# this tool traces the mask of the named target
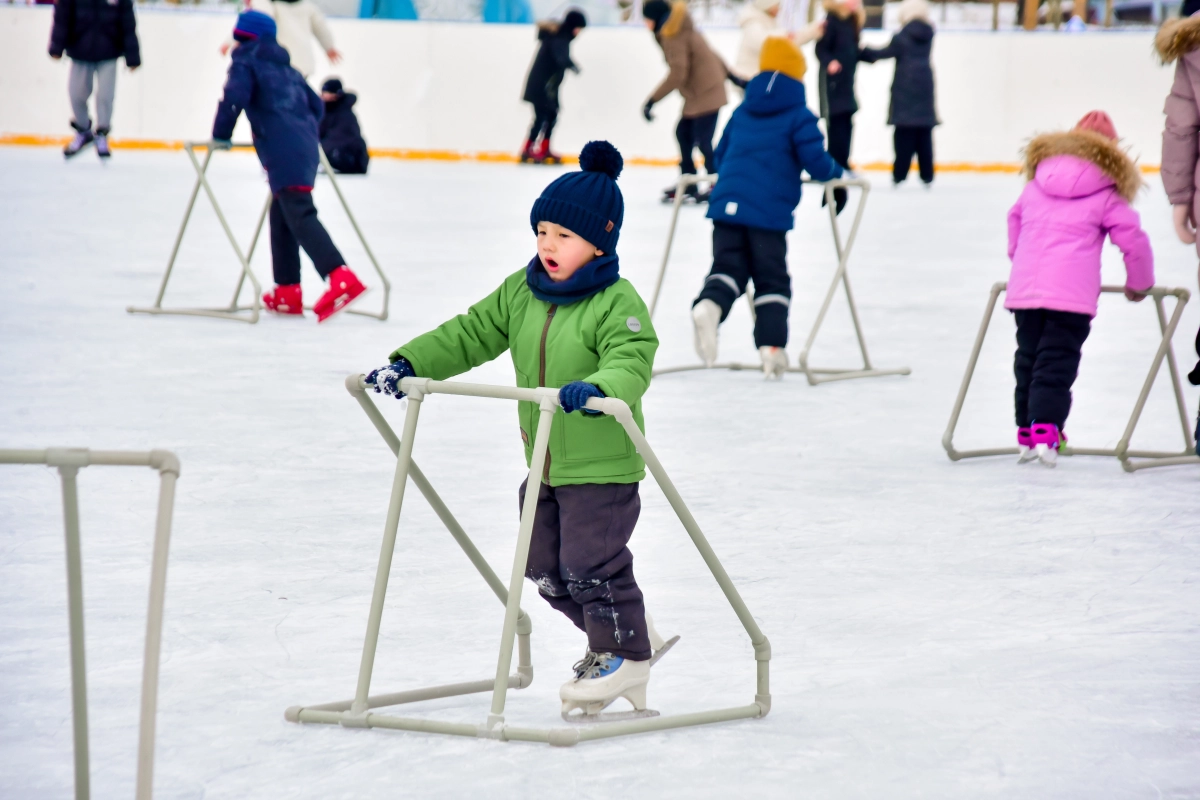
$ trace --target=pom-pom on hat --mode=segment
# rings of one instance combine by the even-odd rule
[[[584,146],[579,158],[581,170],[563,175],[547,186],[533,206],[530,217],[531,225],[536,234],[538,222],[549,222],[565,227],[607,254],[615,253],[623,218],[623,196],[616,182],[623,168],[623,158],[614,146],[606,141],[593,141]]]
[[[236,40],[241,41],[250,41],[262,38],[272,39],[276,38],[276,24],[273,18],[268,15],[258,11],[248,10],[239,14],[233,33]]]
[[[1086,130],[1098,133],[1112,140],[1116,141],[1118,138],[1115,126],[1110,117],[1103,111],[1096,110],[1088,113],[1076,124],[1075,128],[1079,130]]]
[[[781,36],[770,36],[765,41],[762,48],[760,59],[760,72],[779,72],[798,81],[803,81],[806,70],[806,60],[797,46],[788,38]]]

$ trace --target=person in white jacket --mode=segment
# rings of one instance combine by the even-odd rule
[[[247,9],[261,12],[275,19],[277,30],[277,41],[289,54],[292,66],[307,79],[316,70],[311,44],[311,37],[315,37],[331,63],[336,64],[341,61],[341,54],[335,48],[332,35],[324,15],[312,0],[248,0]],[[221,48],[222,54],[226,54],[235,43],[230,39]]]
[[[786,36],[799,47],[821,37],[823,33],[824,21],[817,21],[798,31],[788,31],[779,24],[778,17],[781,7],[781,0],[752,0],[745,4],[739,15],[738,22],[743,32],[736,61],[732,70],[738,77],[747,81],[758,75],[761,52],[766,39],[771,36]]]

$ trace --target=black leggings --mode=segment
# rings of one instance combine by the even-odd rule
[[[274,196],[270,209],[270,235],[274,278],[277,285],[291,285],[300,283],[301,277],[300,246],[309,255],[318,273],[324,279],[336,268],[345,264],[344,259],[333,243],[328,233],[319,220],[310,191],[285,189]]]
[[[1017,326],[1017,349],[1014,360],[1016,382],[1015,401],[1017,427],[1029,427],[1032,423],[1055,424],[1062,430],[1071,408],[1071,388],[1077,376],[1082,347],[1090,332],[1091,318],[1085,314],[1043,309],[1022,309],[1013,311]]]
[[[835,161],[845,169],[849,169],[849,157],[851,149],[853,130],[853,113],[848,113],[830,115],[827,120],[828,153]],[[834,190],[837,212],[841,212],[847,201],[847,193],[845,188],[839,188]],[[823,196],[822,205],[826,202]]]
[[[934,180],[934,169],[932,127],[918,127],[896,126],[894,130],[894,142],[895,158],[893,170],[893,178],[895,183],[903,182],[907,178],[914,155],[918,158],[920,179],[927,184]]]
[[[548,143],[557,120],[560,105],[555,101],[548,98],[536,103],[530,103],[534,106],[535,116],[533,125],[530,131],[529,140],[531,144],[536,143],[540,136]]]
[[[713,112],[699,117],[681,118],[676,128],[676,135],[681,155],[680,167],[683,174],[697,174],[697,169],[692,157],[693,149],[698,148],[703,156],[707,171],[711,171],[713,160],[713,141],[717,124],[718,112]]]

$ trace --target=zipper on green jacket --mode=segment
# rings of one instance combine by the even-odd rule
[[[552,304],[549,309],[542,333],[540,343],[539,370],[539,379],[538,386],[543,388],[546,384],[546,346],[549,330],[558,306]],[[549,445],[546,452],[543,479],[543,483],[549,483],[551,461]]]

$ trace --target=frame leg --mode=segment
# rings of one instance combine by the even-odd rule
[[[649,312],[652,320],[655,313],[671,252],[676,231],[680,209],[687,186],[691,185],[687,175],[681,175],[677,182],[671,218],[666,245],[649,308]]]
[[[161,475],[146,632],[137,770],[136,800],[151,800],[153,793],[153,770],[155,745],[157,700],[169,546],[174,503],[175,488],[178,474],[165,470]]]
[[[61,477],[65,528],[72,692],[73,744],[75,768],[75,800],[87,800],[90,796],[90,784],[84,617],[80,533],[77,484],[78,466],[60,466],[58,470]]]
[[[365,715],[368,709],[368,698],[383,609],[394,551],[398,527],[408,475],[420,407],[423,397],[420,392],[410,392],[408,406],[394,478],[368,622],[354,703],[348,713],[353,716]]]
[[[538,499],[539,490],[547,455],[549,437],[557,405],[551,398],[543,397],[540,404],[540,417],[531,458],[531,463],[510,581],[499,657],[497,665],[491,710],[488,720],[488,727],[493,728],[502,723],[518,618],[520,611],[520,602]]]
[[[943,446],[951,460],[957,461],[961,456],[953,446],[953,437],[969,388],[994,311],[999,295],[1006,287],[1006,283],[1000,282],[993,285],[989,298],[960,387],[947,427],[942,439]],[[1005,448],[999,454],[1016,453],[1015,449]]]
[[[165,294],[181,244],[193,212],[195,203],[201,189],[201,180],[198,174],[190,196],[181,225],[173,246],[154,305],[155,308],[161,308]],[[212,151],[208,149],[202,166],[197,167],[201,174],[205,173],[212,156]]]
[[[252,260],[263,228],[274,199],[273,195],[269,192],[263,208],[254,231],[246,257],[247,269],[241,273],[230,303],[230,310],[235,311],[239,309],[239,299],[245,282],[249,264]],[[256,303],[252,303],[252,308],[256,306]]]
[[[390,281],[382,270],[353,213],[341,190],[334,170],[328,161],[323,148],[318,145],[318,151],[320,160],[339,200],[383,287],[384,295],[381,313],[377,314],[355,310],[350,310],[346,312],[364,316],[369,316],[383,321],[388,319],[391,287]]]

